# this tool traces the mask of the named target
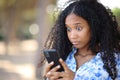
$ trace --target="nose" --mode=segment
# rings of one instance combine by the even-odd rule
[[[77,34],[75,30],[72,30],[70,33],[70,38],[73,39],[77,38]]]

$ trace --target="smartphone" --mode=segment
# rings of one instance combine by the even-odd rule
[[[43,51],[44,55],[46,58],[48,62],[49,63],[53,61],[54,63],[54,65],[50,68],[53,69],[51,68],[58,66],[56,65],[60,65],[62,67],[57,71],[61,71],[59,72],[64,71],[64,68],[62,66],[59,61],[60,57],[60,56],[56,51],[55,49],[48,49]]]

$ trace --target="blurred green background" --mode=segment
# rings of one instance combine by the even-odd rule
[[[38,69],[37,65],[42,59],[41,55],[40,57],[41,50],[43,47],[43,43],[44,43],[47,36],[59,12],[58,3],[58,1],[56,0],[0,0],[0,80],[43,80],[42,75],[42,71],[44,67],[45,66],[40,66]],[[116,16],[120,26],[120,8],[118,7],[114,7],[116,8],[112,8],[112,10]]]

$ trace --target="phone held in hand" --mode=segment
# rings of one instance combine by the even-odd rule
[[[50,68],[57,67],[55,66],[59,65],[62,67],[57,71],[64,71],[64,69],[60,63],[59,61],[60,57],[60,54],[57,53],[55,49],[47,49],[43,51],[44,55],[46,58],[48,62],[49,63],[53,61],[54,63],[54,65]]]

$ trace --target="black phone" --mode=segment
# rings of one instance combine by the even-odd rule
[[[61,58],[59,54],[57,53],[55,49],[47,49],[43,51],[44,55],[46,58],[48,62],[49,63],[53,61],[54,63],[54,64],[51,68],[51,69],[56,66],[59,65],[62,67],[57,71],[61,71],[59,72],[64,71],[64,69],[60,63],[59,60]]]

